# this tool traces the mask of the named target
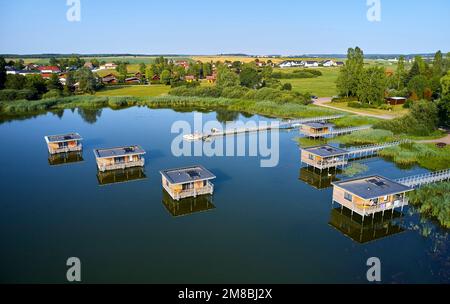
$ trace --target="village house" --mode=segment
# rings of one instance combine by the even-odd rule
[[[190,197],[196,197],[200,195],[213,194],[214,190],[214,186],[210,181],[216,178],[216,176],[202,166],[198,165],[184,168],[173,169],[160,171],[162,178],[162,185],[165,190],[174,200],[178,200]]]
[[[281,63],[279,65],[280,68],[285,68],[300,67],[304,65],[305,64],[301,61],[295,61],[291,60],[293,61],[284,61]]]
[[[90,70],[94,70],[94,64],[93,66],[92,62],[86,62],[83,67],[88,69]]]
[[[188,68],[189,70],[190,65],[188,61],[184,60],[179,60],[174,63],[176,66],[180,66],[187,70]]]
[[[186,82],[191,83],[195,81],[196,81],[196,80],[195,76],[191,75],[186,75],[184,78]]]
[[[134,167],[144,167],[145,163],[144,155],[147,153],[139,146],[135,145],[133,146],[129,146],[106,149],[97,149],[93,151],[95,155],[97,164],[99,171],[103,172],[107,171],[112,170],[124,169]]]
[[[334,125],[329,123],[323,122],[312,122],[308,123],[305,123],[300,126],[300,132],[305,135],[305,136],[314,138],[323,137],[329,134],[329,133],[334,126]]]
[[[304,61],[304,66],[307,67],[319,67],[319,62],[315,61]]]
[[[109,74],[103,77],[102,78],[102,83],[107,84],[116,84],[118,81],[117,77],[113,74]]]
[[[136,77],[130,77],[125,79],[125,83],[130,84],[139,84],[141,83],[141,79]]]
[[[348,152],[345,150],[328,145],[318,146],[305,148],[301,149],[301,162],[313,167],[321,170],[325,170],[333,168],[344,167],[348,162],[346,156]]]
[[[207,82],[211,84],[215,83],[217,79],[215,74],[214,74],[210,76],[206,76],[206,78]]]
[[[55,66],[42,66],[38,67],[38,69],[41,73],[42,74],[56,74],[61,72],[61,69],[59,67]]]
[[[337,66],[336,62],[332,60],[326,60],[321,64],[325,67],[332,67]]]
[[[107,63],[105,64],[100,66],[99,69],[100,70],[115,70],[117,68],[117,64],[113,63]]]
[[[407,99],[408,98],[402,97],[388,97],[385,99],[387,104],[392,105],[402,105],[406,103]]]
[[[337,182],[333,182],[333,201],[346,208],[364,217],[377,213],[392,210],[393,213],[395,208],[402,208],[408,204],[406,194],[414,189],[384,177],[376,175],[362,178],[358,178]]]
[[[341,61],[337,61],[336,64],[336,66],[341,67],[345,65],[345,63]]]
[[[50,154],[54,154],[72,152],[77,152],[82,150],[82,143],[81,145],[82,137],[77,133],[68,133],[70,134],[57,135],[45,136],[45,140],[47,144],[48,150]]]

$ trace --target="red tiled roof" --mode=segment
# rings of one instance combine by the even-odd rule
[[[42,67],[38,67],[38,70],[42,71],[45,70],[50,70],[56,72],[60,71],[60,68],[56,66],[40,66]]]

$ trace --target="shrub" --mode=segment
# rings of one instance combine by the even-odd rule
[[[227,87],[222,90],[222,92],[221,96],[227,98],[235,98],[239,99],[244,97],[249,90],[250,89],[243,87],[239,86],[235,86],[233,87]]]
[[[10,89],[3,89],[5,90],[0,90],[0,100],[5,101],[9,101],[16,100],[18,90]]]
[[[51,90],[44,94],[43,93],[42,99],[44,99],[57,98],[62,96],[62,92],[59,90],[53,89],[55,90]]]
[[[292,84],[290,83],[284,83],[281,89],[285,91],[292,91]]]

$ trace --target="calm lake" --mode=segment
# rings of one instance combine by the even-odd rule
[[[0,281],[12,283],[66,283],[66,259],[77,256],[82,261],[82,281],[89,283],[366,283],[367,261],[371,256],[380,258],[382,265],[382,282],[387,283],[421,283],[450,282],[450,268],[448,230],[441,229],[432,221],[423,219],[410,208],[399,214],[361,221],[331,204],[332,190],[329,186],[329,177],[301,169],[299,148],[294,139],[299,136],[298,130],[280,132],[280,163],[275,168],[261,168],[259,157],[174,157],[170,146],[176,134],[171,134],[172,123],[178,120],[193,121],[193,112],[181,112],[134,107],[117,111],[109,109],[95,110],[68,110],[0,124],[0,193]],[[216,175],[214,195],[180,202],[172,202],[163,191],[159,170],[202,164]],[[93,149],[127,145],[139,144],[147,151],[145,169],[98,175]],[[72,155],[65,159],[49,157],[43,136],[77,131],[85,138],[83,155]],[[362,160],[370,170],[362,175],[377,174],[395,178],[427,172],[420,168],[401,169],[379,157]],[[268,118],[225,112],[206,113],[203,119],[224,121],[235,119],[269,120]]]

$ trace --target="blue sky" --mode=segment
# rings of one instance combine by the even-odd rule
[[[2,13],[0,20],[0,53],[28,54],[33,53],[92,53],[193,54],[243,53],[254,54],[278,54],[345,53],[348,47],[358,45],[367,53],[409,53],[434,52],[439,49],[445,52],[450,51],[450,0],[381,0],[381,22],[368,22],[366,15],[368,8],[365,0],[312,0],[308,1],[296,0],[229,0],[225,1],[217,0],[157,0],[81,0],[81,22],[68,22],[66,18],[68,7],[65,0],[0,0],[0,9]]]

